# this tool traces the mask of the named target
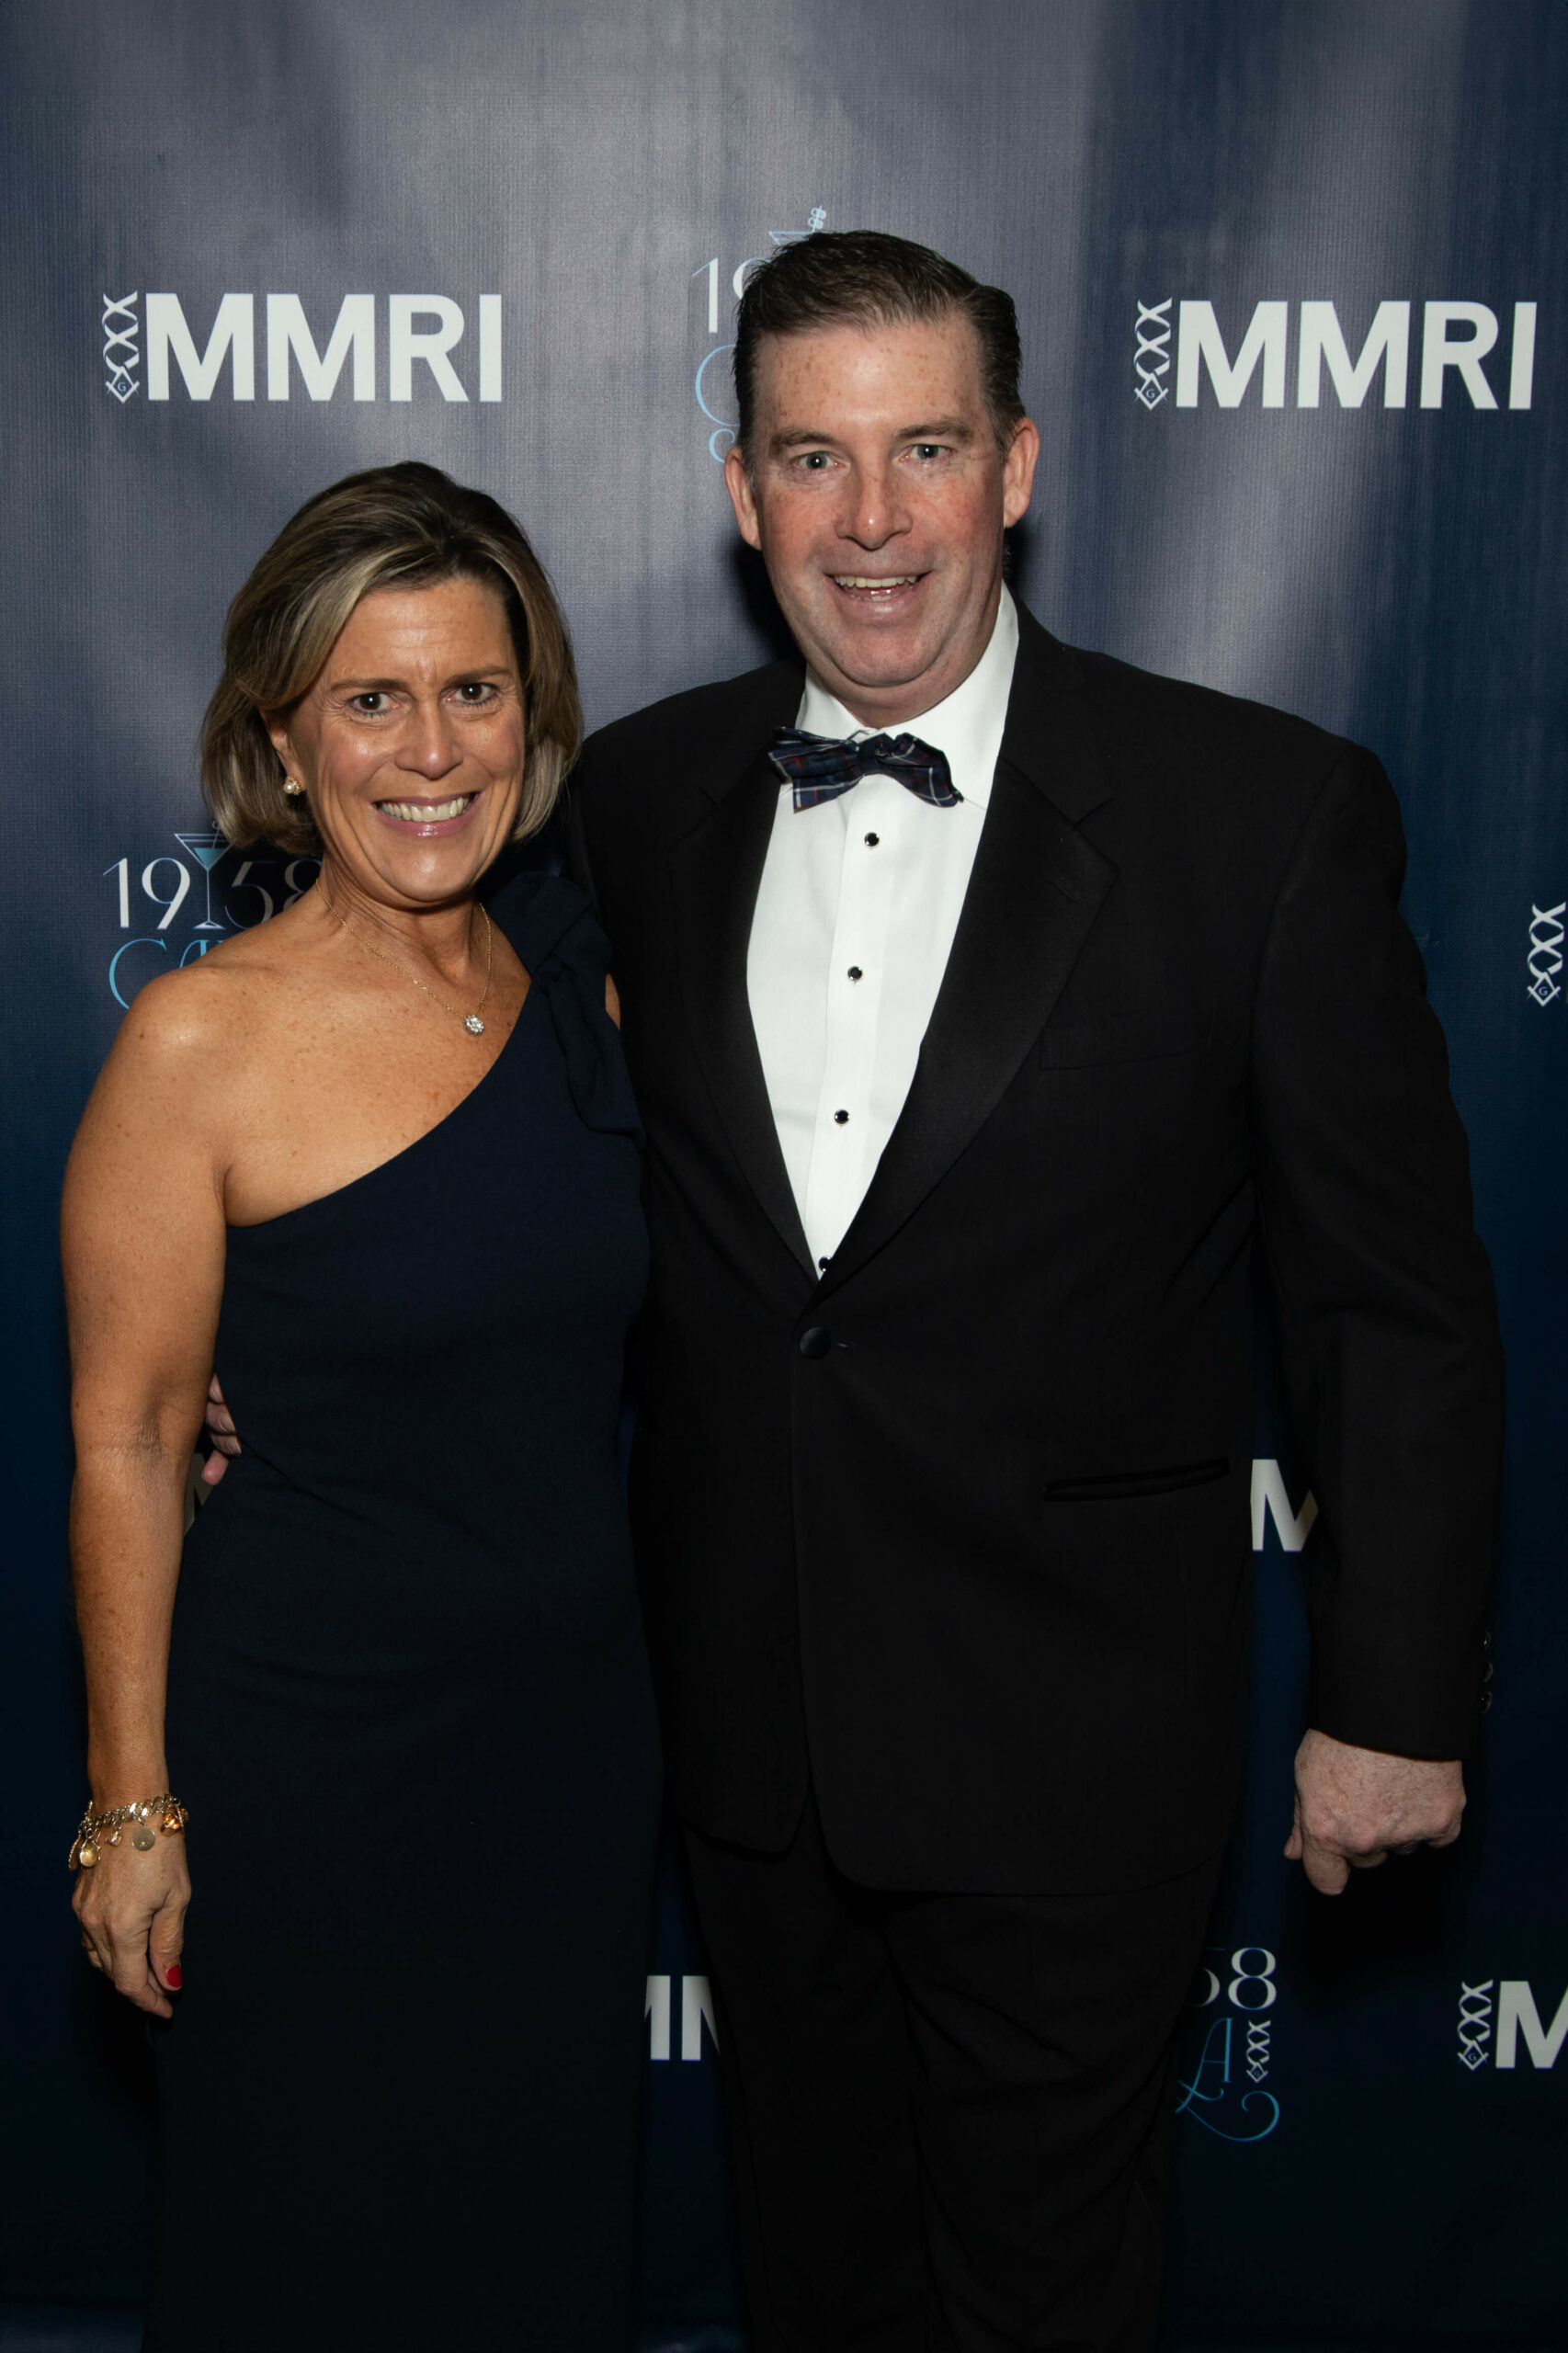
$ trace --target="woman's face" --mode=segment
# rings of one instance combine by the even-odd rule
[[[369,897],[409,912],[463,898],[509,840],[521,797],[525,749],[522,681],[500,591],[470,576],[419,586],[379,588],[366,595],[352,612],[314,683],[287,717],[269,721],[269,733],[290,775],[302,784],[329,857]]]

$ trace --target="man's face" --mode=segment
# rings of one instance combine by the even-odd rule
[[[981,659],[994,624],[999,595],[1004,530],[1028,508],[1040,438],[1032,423],[1019,423],[1003,454],[983,396],[978,340],[968,319],[958,313],[934,322],[869,326],[843,325],[765,340],[759,348],[751,467],[735,449],[726,458],[726,480],[743,537],[763,554],[774,591],[797,642],[822,682],[867,725],[890,728],[916,716],[952,692]]]

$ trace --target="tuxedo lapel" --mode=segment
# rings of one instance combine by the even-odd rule
[[[949,1169],[990,1115],[1051,1015],[1117,874],[1114,864],[1080,834],[1075,822],[1113,796],[1103,761],[1091,734],[1074,658],[1020,608],[1020,645],[1001,756],[964,906],[907,1099],[857,1215],[834,1257],[829,1284],[852,1272],[892,1236]]]
[[[676,847],[672,858],[683,989],[690,1029],[703,1077],[744,1173],[778,1236],[813,1282],[816,1275],[779,1143],[749,1008],[747,955],[751,925],[777,805],[778,778],[763,751],[744,748],[767,740],[774,726],[792,718],[801,693],[798,671],[787,680],[788,708],[766,710],[758,726],[744,731],[738,775],[733,764],[734,745],[717,758],[703,787],[713,804],[696,828]]]

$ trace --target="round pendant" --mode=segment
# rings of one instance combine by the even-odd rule
[[[477,1013],[469,1015],[465,1019],[464,1027],[472,1034],[477,1037],[484,1033],[485,1025]]]
[[[133,1832],[131,1844],[139,1850],[147,1851],[155,1845],[155,1834],[148,1827],[142,1825]]]
[[[96,1867],[98,1861],[97,1848],[90,1841],[81,1846],[78,1855],[78,1860],[81,1867],[90,1869]]]

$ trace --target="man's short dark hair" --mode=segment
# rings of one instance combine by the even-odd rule
[[[749,278],[738,307],[733,364],[738,406],[737,446],[748,453],[755,417],[756,369],[761,340],[844,324],[864,327],[937,321],[959,313],[970,320],[978,338],[983,394],[999,445],[1005,451],[1025,411],[1019,391],[1021,350],[1015,304],[1006,290],[982,284],[961,267],[923,245],[880,231],[817,232],[772,256]]]

